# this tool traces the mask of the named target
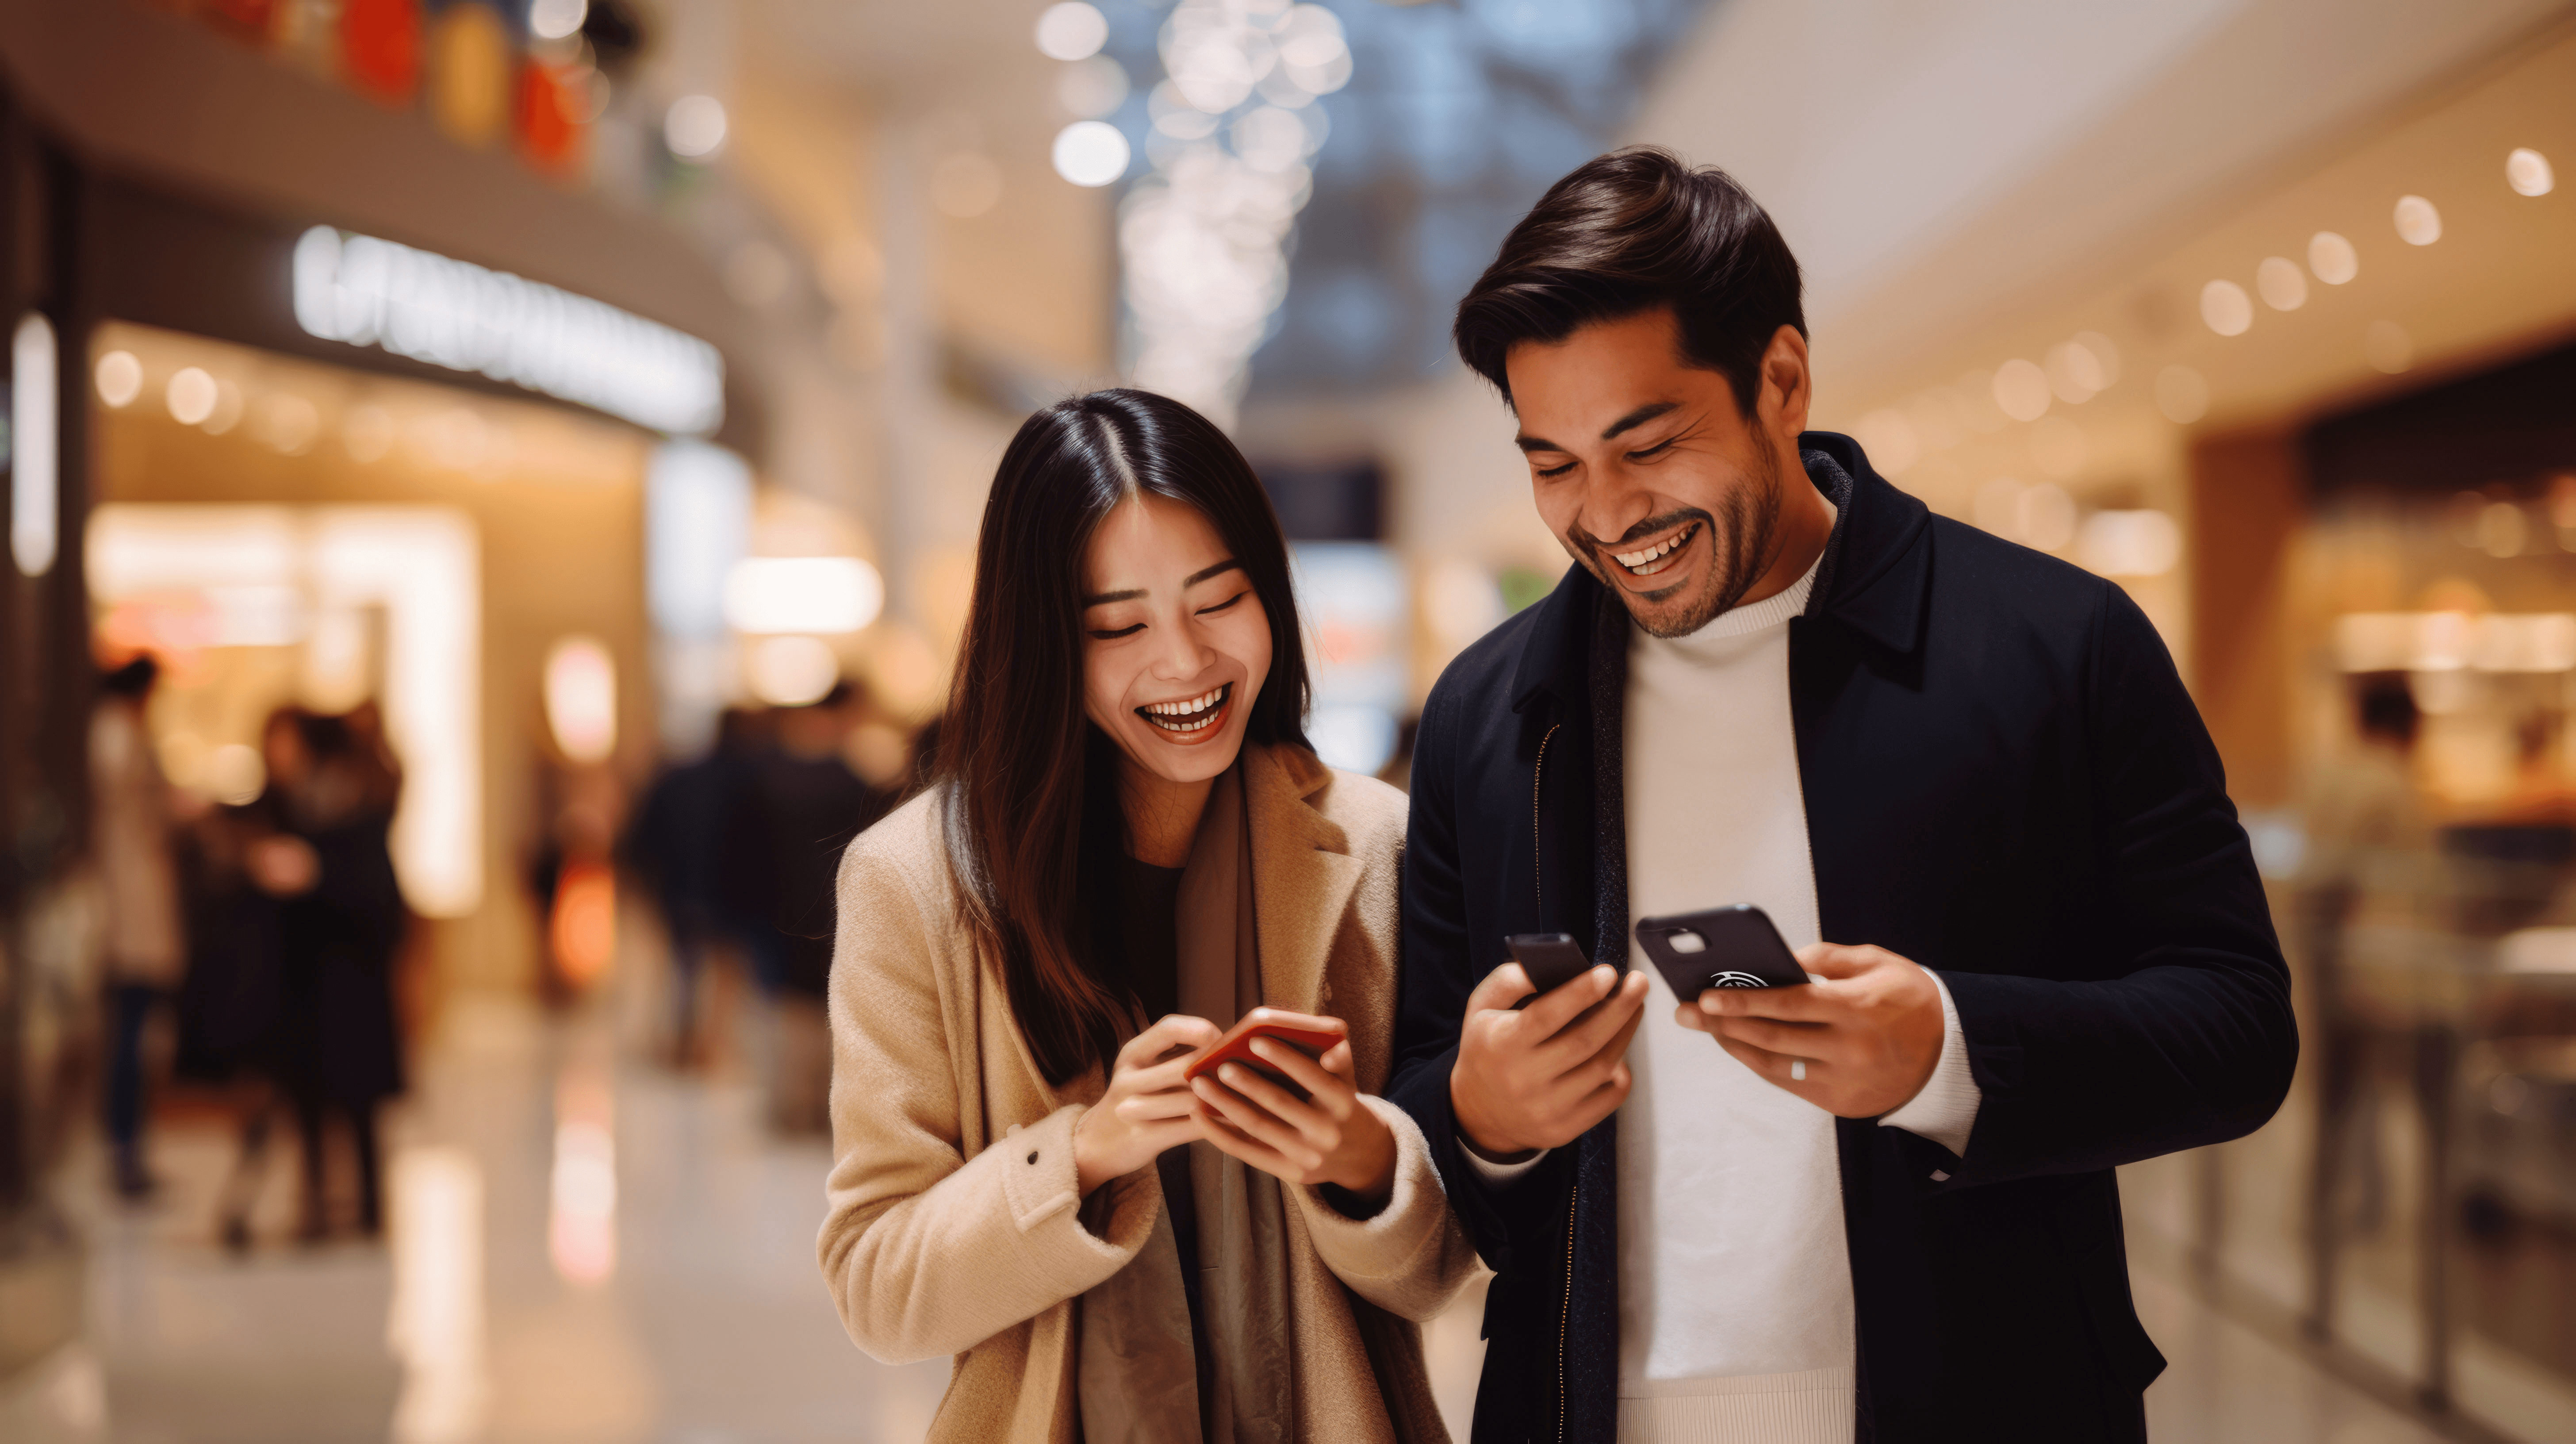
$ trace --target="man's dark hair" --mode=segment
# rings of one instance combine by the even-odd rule
[[[1679,324],[1684,361],[1725,374],[1743,415],[1751,416],[1759,397],[1759,359],[1783,324],[1804,332],[1799,265],[1768,215],[1734,179],[1715,167],[1693,168],[1667,150],[1635,145],[1593,159],[1556,182],[1504,240],[1499,253],[1459,305],[1452,335],[1463,360],[1511,400],[1504,359],[1516,343],[1559,341],[1583,325],[1670,307]]]

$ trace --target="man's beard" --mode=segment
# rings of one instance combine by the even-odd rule
[[[1765,450],[1758,452],[1763,484],[1735,489],[1722,501],[1723,520],[1702,508],[1683,508],[1641,521],[1615,542],[1600,542],[1577,529],[1569,538],[1579,559],[1617,595],[1639,627],[1655,637],[1671,639],[1693,633],[1724,612],[1733,608],[1761,577],[1775,556],[1781,504],[1780,469],[1776,458]],[[1665,593],[1636,594],[1624,582],[1635,579],[1609,553],[1695,520],[1710,551],[1695,595],[1681,600],[1677,614],[1661,610],[1676,600]]]

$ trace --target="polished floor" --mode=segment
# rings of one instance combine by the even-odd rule
[[[390,1131],[392,1227],[383,1242],[292,1243],[291,1149],[281,1150],[260,1199],[254,1250],[235,1258],[218,1241],[213,1200],[232,1156],[227,1120],[210,1110],[168,1119],[155,1147],[166,1191],[148,1210],[113,1208],[77,1168],[64,1190],[92,1245],[87,1337],[0,1388],[0,1438],[15,1444],[110,1440],[126,1444],[467,1444],[752,1444],[919,1439],[945,1385],[945,1361],[880,1366],[848,1345],[816,1273],[812,1244],[828,1152],[820,1140],[781,1141],[764,1125],[758,1088],[736,1067],[685,1077],[623,1055],[607,1018],[566,1025],[519,1007],[452,1006]],[[2140,1309],[2173,1364],[2148,1397],[2156,1438],[2217,1444],[2414,1444],[2437,1437],[2209,1311],[2181,1290],[2141,1273]],[[1429,1350],[1460,1437],[1479,1356],[1474,1298],[1434,1327]]]

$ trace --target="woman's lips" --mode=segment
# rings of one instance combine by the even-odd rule
[[[1170,702],[1148,704],[1134,708],[1135,712],[1167,740],[1176,743],[1193,743],[1214,735],[1220,728],[1230,704],[1233,683],[1226,683],[1206,693]]]

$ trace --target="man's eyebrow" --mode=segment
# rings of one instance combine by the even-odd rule
[[[1095,606],[1124,601],[1141,599],[1148,595],[1144,589],[1136,588],[1084,596],[1080,600],[1080,606],[1085,609]],[[1241,565],[1237,559],[1227,558],[1188,576],[1181,584],[1184,590],[1231,570],[1239,569]]]
[[[1614,422],[1601,433],[1600,440],[1610,440],[1646,422],[1678,409],[1682,403],[1674,401],[1662,401],[1641,406]],[[1514,438],[1515,445],[1525,453],[1544,451],[1567,452],[1567,447],[1523,432]]]
[[[1622,417],[1603,431],[1600,440],[1610,440],[1639,425],[1678,409],[1681,403],[1675,401],[1663,401],[1642,406]]]

